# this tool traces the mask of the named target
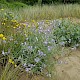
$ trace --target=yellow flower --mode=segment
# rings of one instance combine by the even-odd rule
[[[15,29],[17,27],[12,27]]]
[[[9,28],[11,26],[6,26]]]
[[[0,9],[3,11],[5,9]]]
[[[13,60],[11,59],[9,59],[9,63],[15,64]]]
[[[6,40],[6,38],[4,37],[1,39]]]
[[[32,20],[33,23],[35,23],[35,20]]]
[[[16,63],[14,66],[17,67]]]
[[[26,24],[23,24],[24,27],[26,27]]]
[[[12,63],[13,64],[15,64],[13,60]]]
[[[15,26],[18,27],[20,25],[18,24]]]
[[[59,19],[62,20],[62,18]]]
[[[3,38],[4,35],[2,34],[0,34],[0,38]]]
[[[49,20],[46,20],[46,22],[49,22]]]
[[[12,59],[9,59],[9,63],[12,63]]]
[[[30,25],[28,25],[28,28],[30,28]]]
[[[5,23],[2,23],[2,25],[5,25]]]
[[[12,22],[17,23],[17,20],[11,20]]]

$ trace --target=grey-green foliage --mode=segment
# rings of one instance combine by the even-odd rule
[[[76,47],[80,45],[80,26],[78,25],[76,25],[67,20],[63,20],[59,25],[56,25],[53,31],[53,36],[56,42],[57,43],[64,46],[76,46]]]

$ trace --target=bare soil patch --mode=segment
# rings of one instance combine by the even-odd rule
[[[72,51],[71,53],[72,54],[66,57],[64,57],[58,60],[57,64],[55,66],[57,74],[56,78],[57,76],[57,80],[80,80],[80,50],[74,50],[76,51]]]

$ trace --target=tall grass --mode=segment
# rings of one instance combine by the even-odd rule
[[[26,20],[34,20],[32,19],[37,20],[43,20],[47,19],[48,20],[49,19],[50,20],[58,18],[73,17],[80,18],[80,5],[78,4],[61,4],[57,5],[49,5],[37,6],[39,5],[31,6],[25,6],[24,8],[22,7],[18,8],[20,7],[14,6],[15,7],[11,6],[11,9],[9,5],[6,9],[5,7],[6,11],[12,12],[17,15],[16,16],[16,17],[19,21]]]
[[[8,62],[2,72],[2,74],[0,78],[0,80],[18,80],[19,76],[17,75],[21,72],[20,71],[18,67],[17,68],[13,68],[15,67],[9,63]]]

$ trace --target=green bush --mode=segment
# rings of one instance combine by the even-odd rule
[[[53,36],[56,42],[57,43],[64,46],[79,46],[80,42],[80,26],[78,25],[76,25],[67,20],[61,20],[63,21],[59,21],[57,25],[55,25],[55,27],[53,31]],[[57,21],[56,20],[56,22],[57,22]]]

